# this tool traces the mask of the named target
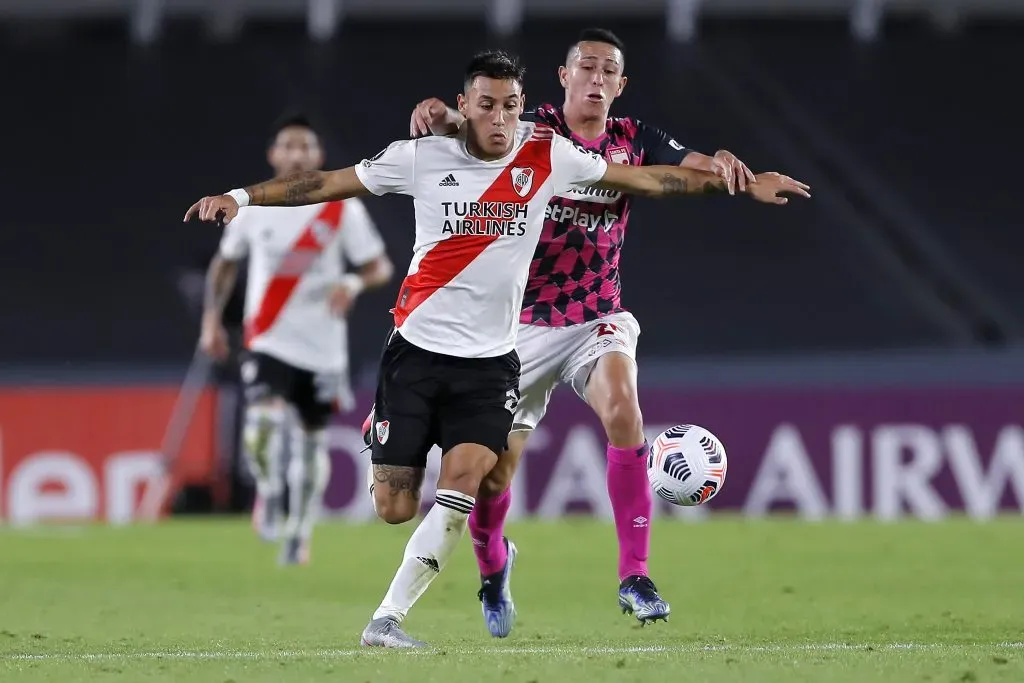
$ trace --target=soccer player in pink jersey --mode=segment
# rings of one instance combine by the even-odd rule
[[[608,438],[606,479],[618,537],[618,605],[644,623],[668,617],[670,609],[647,572],[653,502],[644,467],[648,450],[637,395],[636,349],[640,328],[635,318],[621,307],[619,261],[632,201],[630,194],[588,187],[557,194],[547,208],[547,219],[532,261],[521,313],[517,349],[522,362],[521,395],[508,448],[484,481],[469,523],[482,580],[479,596],[488,630],[497,638],[509,635],[516,613],[508,586],[513,545],[504,536],[504,522],[510,506],[510,484],[529,435],[543,416],[552,393],[559,383],[569,384],[600,418]],[[746,166],[727,150],[710,157],[685,147],[664,132],[632,117],[610,117],[610,107],[625,87],[623,44],[610,30],[587,29],[570,48],[558,75],[566,93],[562,107],[544,103],[523,116],[552,127],[558,134],[616,166],[672,165],[717,173],[735,190],[744,191],[754,177]],[[435,97],[421,102],[412,113],[411,135],[450,134],[462,123],[462,116]]]
[[[389,523],[403,523],[417,516],[427,455],[435,443],[441,447],[442,461],[434,504],[412,534],[392,583],[361,636],[363,646],[420,647],[426,644],[407,635],[400,626],[411,608],[450,559],[467,526],[482,482],[505,449],[519,399],[520,361],[515,349],[520,312],[530,267],[551,198],[577,187],[661,197],[727,191],[726,183],[714,174],[675,166],[639,167],[607,163],[602,157],[579,149],[547,126],[519,121],[524,108],[523,71],[516,60],[501,52],[487,52],[475,57],[467,68],[458,109],[467,122],[457,135],[398,141],[356,166],[329,172],[307,172],[201,199],[185,213],[210,222],[220,216],[229,224],[243,205],[298,206],[371,194],[406,194],[414,199],[416,237],[412,261],[393,310],[394,322],[381,359],[371,432],[372,494],[377,515]],[[806,196],[806,186],[779,174],[763,174],[747,191],[756,201],[784,204],[783,193]]]

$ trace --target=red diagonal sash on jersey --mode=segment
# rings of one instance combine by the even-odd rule
[[[412,312],[439,289],[447,285],[491,244],[499,239],[500,235],[454,235],[434,245],[420,261],[416,272],[406,277],[399,292],[399,298],[393,311],[396,327],[400,327]],[[527,204],[546,181],[551,173],[551,130],[544,128],[538,128],[531,139],[525,143],[513,160],[501,171],[494,182],[479,198],[478,202],[498,202]],[[533,169],[532,184],[526,196],[521,196],[515,191],[511,168]]]
[[[309,259],[305,268],[295,273],[293,256],[311,256],[320,254],[340,227],[343,205],[342,201],[328,202],[305,228],[292,246],[268,284],[261,301],[254,316],[247,321],[245,328],[245,340],[246,346],[256,337],[270,329],[275,323],[312,259]],[[330,234],[318,236],[316,232],[317,226],[326,226]]]

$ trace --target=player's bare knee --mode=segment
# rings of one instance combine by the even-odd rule
[[[600,417],[609,441],[615,446],[628,447],[640,443],[643,439],[643,419],[636,396],[629,394],[624,394],[610,401]]]
[[[419,511],[421,490],[424,474],[423,468],[383,465],[373,464],[372,469],[372,492],[376,514],[382,520],[390,524],[401,524],[414,518]]]
[[[389,524],[401,524],[412,520],[419,511],[419,500],[418,495],[414,502],[405,497],[399,498],[374,493],[374,506],[378,518]]]
[[[446,475],[440,477],[438,481],[438,488],[456,491],[473,496],[477,495],[485,475],[482,471],[474,468],[469,468],[451,472]]]
[[[418,514],[420,503],[419,490],[413,495],[409,492],[395,492],[384,486],[374,488],[374,507],[378,518],[389,524],[401,524],[411,520]]]
[[[640,411],[636,387],[636,366],[632,358],[625,354],[614,352],[601,357],[586,381],[585,394],[588,403],[594,410],[602,422],[609,440],[614,446],[621,447],[635,446],[643,440],[642,416]]]
[[[438,488],[456,491],[472,496],[476,496],[482,482],[498,461],[497,455],[486,447],[476,444],[461,444],[451,449],[443,458],[441,471],[438,482]]]

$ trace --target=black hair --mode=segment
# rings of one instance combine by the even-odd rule
[[[523,85],[525,74],[525,69],[520,63],[518,57],[499,50],[492,50],[479,53],[473,57],[465,69],[464,80],[464,87],[467,91],[476,78],[481,76],[497,80],[511,80]]]
[[[596,42],[608,44],[625,53],[625,45],[623,41],[610,30],[601,28],[588,28],[581,31],[572,47],[576,46],[582,42]]]
[[[268,146],[273,146],[278,136],[282,130],[292,127],[304,128],[315,134],[323,145],[323,139],[321,133],[307,114],[299,111],[289,111],[278,118],[272,126],[268,140]]]
[[[605,43],[619,49],[624,52],[626,51],[626,45],[621,38],[612,33],[606,29],[584,29],[577,38],[577,42],[573,45],[578,45],[581,43]]]

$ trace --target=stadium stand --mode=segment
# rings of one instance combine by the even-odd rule
[[[1014,158],[1020,157],[1019,106],[986,101],[983,83],[971,77],[1003,62],[1014,49],[1010,37],[908,38],[865,49],[823,29],[808,59],[810,37],[789,49],[788,28],[764,28],[718,40],[712,28],[700,47],[674,48],[646,37],[650,23],[623,25],[630,85],[616,110],[644,118],[699,150],[730,149],[757,168],[783,170],[815,186],[815,201],[778,210],[717,198],[668,203],[638,202],[624,255],[625,303],[643,323],[642,354],[655,356],[940,347],[985,341],[966,314],[947,305],[876,230],[864,193],[847,197],[843,175],[822,156],[814,135],[801,136],[787,113],[794,106],[819,123],[891,193],[922,225],[995,304],[1012,314],[1024,290],[1024,275],[1014,261],[1024,249],[1024,237],[1016,227]],[[263,143],[267,126],[283,109],[296,104],[311,108],[327,122],[329,159],[334,165],[354,161],[407,134],[408,111],[419,98],[437,94],[453,100],[459,88],[449,69],[425,65],[380,44],[381,31],[404,45],[421,45],[436,64],[460,64],[469,52],[494,42],[460,24],[436,25],[428,37],[413,26],[352,25],[341,40],[326,46],[311,45],[300,28],[247,27],[261,38],[226,47],[208,44],[188,26],[170,26],[164,44],[147,50],[127,46],[119,26],[88,25],[53,42],[0,39],[0,60],[20,66],[0,72],[0,87],[37,106],[3,108],[0,119],[7,131],[34,131],[8,137],[6,157],[21,161],[0,167],[0,186],[19,189],[6,202],[0,244],[6,259],[0,277],[5,318],[22,333],[0,337],[0,356],[21,362],[62,362],[73,343],[75,360],[161,362],[189,356],[197,326],[176,285],[181,268],[195,268],[198,253],[212,253],[218,237],[205,226],[180,224],[185,207],[201,192],[264,177]],[[511,43],[526,58],[530,102],[560,98],[554,67],[564,55],[567,34],[556,25],[527,26],[528,42]],[[367,297],[356,311],[352,347],[357,366],[375,363],[397,283]],[[411,240],[411,208],[398,198],[369,203],[402,270]],[[743,86],[764,73],[783,101],[770,106]],[[943,89],[966,88],[956,110],[943,108]],[[40,183],[23,183],[25,172],[46,179]]]

